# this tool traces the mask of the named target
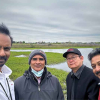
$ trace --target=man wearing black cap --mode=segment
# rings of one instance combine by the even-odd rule
[[[83,59],[84,59],[81,53],[78,49],[72,48],[68,49],[63,55],[63,57],[65,57],[67,61],[68,66],[71,70],[72,68],[72,70],[68,75],[66,79],[67,89],[67,100],[97,100],[98,98],[98,91],[99,93],[97,82],[98,84],[98,78],[93,74],[92,69],[89,68],[84,65],[83,64]]]
[[[24,73],[24,75],[15,80],[15,96],[16,100],[64,100],[64,98],[61,86],[58,80],[55,76],[51,75],[51,73],[47,71],[47,69],[45,65],[47,64],[47,60],[46,55],[42,50],[35,50],[31,52],[29,56],[29,61],[28,61],[30,66],[28,70]]]

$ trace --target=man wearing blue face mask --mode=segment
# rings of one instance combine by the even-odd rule
[[[31,52],[29,56],[29,63],[30,67],[29,68],[24,74],[24,75],[15,80],[15,96],[16,100],[64,100],[64,98],[61,86],[58,80],[55,76],[51,75],[51,73],[47,71],[47,69],[45,65],[47,64],[47,60],[46,55],[42,50],[35,50]]]

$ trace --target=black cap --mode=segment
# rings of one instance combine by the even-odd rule
[[[75,48],[71,48],[67,50],[63,55],[63,57],[67,58],[65,57],[70,53],[74,53],[80,55],[78,56],[82,56],[81,52],[77,49]]]

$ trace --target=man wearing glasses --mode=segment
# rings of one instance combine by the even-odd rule
[[[68,75],[66,79],[67,89],[67,100],[97,100],[98,98],[98,90],[99,92],[97,84],[98,82],[98,78],[93,74],[92,69],[91,69],[87,67],[83,64],[83,59],[84,59],[81,53],[78,49],[74,48],[71,48],[67,50],[63,55],[63,57],[65,57],[67,61],[68,66],[71,70],[72,68],[72,70]]]
[[[93,69],[93,73],[100,79],[100,48],[97,48],[93,50],[88,54],[88,58],[91,63],[91,65]],[[98,100],[100,100],[100,88],[99,89],[99,93]],[[100,82],[97,84],[100,86]]]
[[[20,77],[16,80],[15,81],[15,96],[16,100],[64,100],[64,98],[61,86],[57,78],[51,74],[51,73],[47,71],[47,69],[45,65],[47,64],[47,60],[46,55],[42,50],[35,50],[31,52],[29,56],[29,66],[30,66],[28,70],[24,73],[24,75]]]

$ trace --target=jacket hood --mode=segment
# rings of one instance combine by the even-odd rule
[[[5,77],[9,77],[11,75],[12,71],[10,68],[5,65],[3,65],[3,67],[1,69],[2,73],[5,74]]]

